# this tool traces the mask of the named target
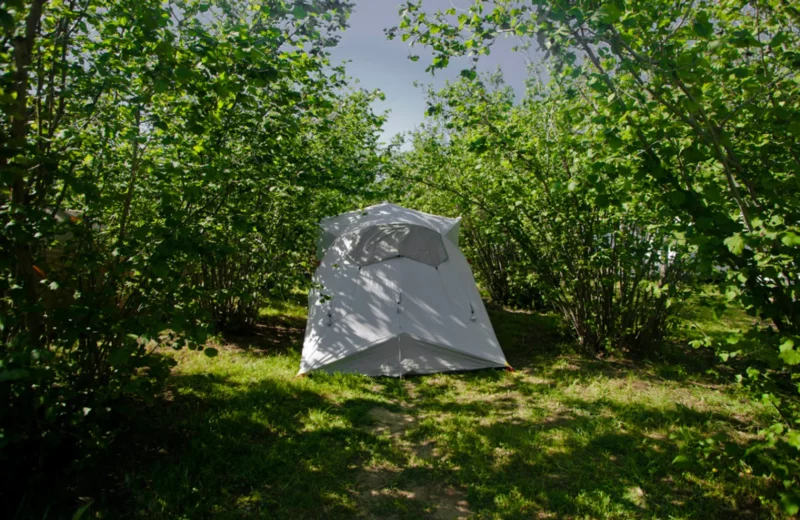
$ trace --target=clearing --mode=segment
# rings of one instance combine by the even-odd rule
[[[163,399],[149,408],[140,431],[131,432],[125,450],[114,461],[116,478],[96,507],[108,517],[191,518],[470,518],[760,518],[778,513],[761,505],[758,496],[772,493],[769,482],[752,477],[744,466],[740,473],[674,463],[682,448],[712,436],[741,443],[768,422],[770,412],[748,399],[730,382],[730,376],[707,373],[715,364],[707,355],[675,345],[659,358],[639,361],[597,360],[578,355],[559,332],[556,317],[489,308],[496,331],[514,372],[488,371],[396,379],[320,374],[296,379],[305,320],[304,302],[289,302],[264,312],[264,324],[253,334],[221,340],[218,358],[186,350],[173,354],[179,361]]]

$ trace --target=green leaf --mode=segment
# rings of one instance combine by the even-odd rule
[[[292,11],[293,16],[297,19],[301,20],[307,17],[308,13],[305,7],[301,5],[296,5]]]
[[[800,120],[795,120],[789,123],[789,132],[793,134],[794,136],[799,137],[800,137]]]
[[[745,245],[745,241],[740,233],[737,233],[732,236],[725,239],[724,243],[731,252],[736,255],[741,255],[744,249]]]
[[[79,507],[72,516],[71,520],[81,520],[95,501],[93,499],[85,504]]]
[[[673,191],[669,193],[670,204],[675,207],[679,207],[682,205],[686,198],[684,193],[679,191]]]
[[[709,20],[708,13],[705,11],[700,11],[695,18],[693,25],[693,30],[699,37],[707,38],[713,35],[713,26]]]
[[[30,372],[25,369],[12,369],[0,372],[0,381],[12,381],[26,378],[30,376]]]
[[[799,450],[800,450],[800,431],[796,430],[790,430],[786,436],[786,440],[788,444]]]
[[[800,512],[800,497],[796,491],[794,492],[782,492],[778,494],[781,498],[780,502],[785,511],[789,516],[793,516]]]
[[[621,17],[622,13],[620,9],[613,4],[608,3],[601,6],[596,12],[596,16],[599,22],[603,24],[611,24],[617,21]]]
[[[780,353],[779,356],[786,364],[791,365],[795,365],[800,364],[800,353],[794,347],[794,341],[791,339],[787,339],[780,345],[779,349]]]
[[[679,467],[687,467],[691,465],[692,464],[692,460],[690,458],[685,455],[678,455],[673,459],[672,464]]]
[[[794,350],[790,350],[792,351],[788,351],[780,353],[780,358],[788,365],[792,366],[800,364],[800,352]]]
[[[216,357],[218,354],[218,350],[215,348],[208,347],[203,350],[203,351],[206,356],[211,357]]]
[[[771,47],[776,47],[788,40],[788,36],[786,32],[780,31],[771,39],[770,44]]]
[[[624,143],[622,139],[613,131],[610,131],[605,134],[605,138],[611,148],[615,150],[620,149]]]
[[[793,232],[788,232],[781,238],[781,242],[785,245],[791,247],[800,246],[800,235]]]
[[[472,140],[469,144],[469,149],[473,152],[481,154],[487,150],[486,141],[487,143],[487,136],[484,135]]]
[[[461,76],[470,80],[473,80],[477,78],[477,73],[475,70],[471,69],[462,69],[460,73]]]

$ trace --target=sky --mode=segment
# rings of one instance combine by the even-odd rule
[[[339,44],[332,50],[331,59],[334,64],[349,61],[346,65],[347,74],[357,80],[358,86],[370,90],[381,89],[386,97],[385,101],[375,103],[374,108],[378,111],[390,110],[382,138],[386,143],[397,133],[410,131],[423,122],[426,108],[424,88],[412,85],[417,81],[424,85],[444,86],[446,80],[457,79],[461,70],[472,65],[469,59],[452,60],[447,70],[438,70],[434,76],[424,71],[430,62],[431,54],[420,46],[410,48],[408,42],[401,42],[399,36],[394,40],[387,40],[384,29],[399,25],[399,0],[355,0],[355,7],[349,21],[350,26],[343,35]],[[514,38],[502,38],[496,43],[489,56],[482,56],[477,70],[484,72],[494,72],[498,67],[502,70],[506,83],[514,88],[518,96],[524,92],[528,58],[522,53],[512,51],[512,47],[519,44],[519,40]],[[473,0],[424,0],[423,7],[426,11],[444,10],[449,8],[466,9]],[[420,55],[419,61],[413,62],[407,58],[409,54]]]

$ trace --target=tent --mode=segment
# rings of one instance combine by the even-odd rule
[[[386,203],[321,220],[318,253],[320,260],[309,296],[309,313],[299,374],[318,370],[392,376],[508,366],[481,299],[468,262],[458,247],[459,219],[436,216]]]

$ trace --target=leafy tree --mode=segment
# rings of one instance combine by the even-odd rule
[[[432,96],[431,111],[439,122],[415,137],[414,148],[400,166],[397,177],[405,185],[418,183],[421,200],[440,199],[470,216],[465,224],[472,257],[479,258],[478,269],[498,263],[497,250],[504,250],[510,284],[519,284],[523,275],[525,284],[536,289],[562,316],[587,352],[598,355],[614,349],[642,352],[658,344],[669,327],[669,320],[682,298],[691,257],[672,220],[662,218],[652,198],[631,192],[625,180],[617,173],[598,171],[587,157],[581,134],[574,134],[568,99],[546,92],[525,99],[520,107],[513,106],[513,93],[489,78],[487,83],[464,80]]]
[[[800,447],[797,373],[800,324],[798,289],[800,254],[797,174],[800,169],[799,80],[800,12],[793,3],[780,0],[734,1],[580,1],[575,2],[502,0],[475,2],[468,10],[427,13],[413,0],[403,6],[400,25],[389,33],[433,49],[432,70],[447,66],[452,56],[489,54],[494,41],[502,35],[515,35],[537,45],[550,60],[553,80],[574,99],[571,110],[583,133],[583,141],[598,170],[623,175],[634,192],[648,194],[661,202],[659,209],[679,223],[688,243],[695,247],[707,274],[721,267],[728,275],[721,287],[731,301],[739,302],[763,323],[754,332],[771,353],[767,368],[753,365],[745,377],[778,413],[776,425],[764,435],[770,445],[760,453],[785,453],[763,471],[778,476],[786,488],[780,497],[787,511],[795,514],[800,508],[796,460]],[[735,346],[743,338],[735,337],[730,340]]]
[[[335,44],[352,6],[339,0],[305,2],[228,0],[224,1],[34,0],[3,3],[0,73],[0,146],[0,294],[0,448],[6,469],[0,486],[6,505],[65,464],[91,464],[94,451],[112,439],[128,409],[120,404],[132,398],[151,399],[169,370],[169,363],[154,351],[161,346],[202,348],[212,326],[235,327],[252,323],[261,301],[302,281],[307,273],[314,222],[362,193],[374,179],[376,132],[383,120],[368,108],[373,94],[349,91],[343,70],[329,66],[326,49]]]

